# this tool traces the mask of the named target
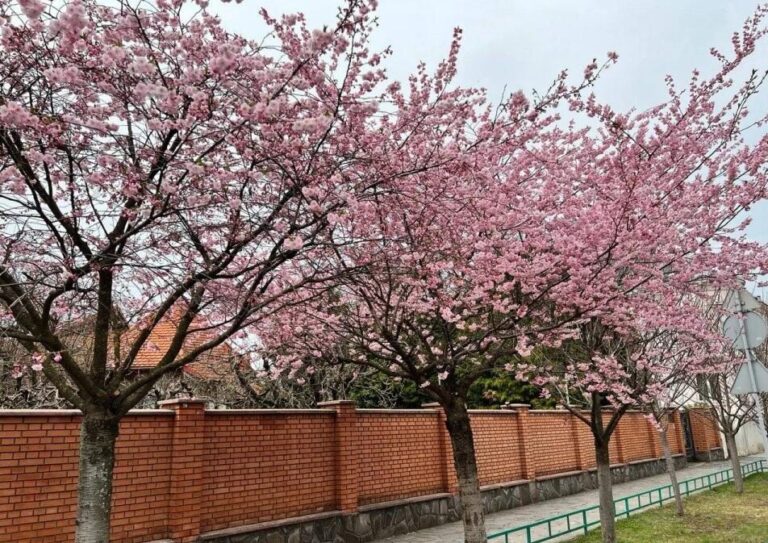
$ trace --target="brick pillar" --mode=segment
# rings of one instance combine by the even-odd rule
[[[160,407],[173,410],[175,414],[173,432],[171,476],[168,521],[169,536],[176,543],[192,543],[197,541],[200,534],[200,524],[203,493],[203,463],[205,420],[205,401],[194,399],[176,399],[159,402]]]
[[[506,407],[514,410],[517,415],[517,432],[520,445],[522,474],[523,478],[529,480],[534,480],[536,477],[535,459],[532,451],[528,444],[534,438],[531,434],[530,408],[530,404],[508,404]]]
[[[338,509],[344,514],[355,514],[358,510],[359,480],[359,449],[357,441],[357,415],[355,402],[348,399],[318,403],[318,407],[333,408],[336,412],[336,424],[335,428],[336,446],[337,494]]]
[[[445,412],[441,405],[435,402],[422,404],[423,408],[435,410],[436,414],[438,427],[439,443],[439,447],[442,469],[441,469],[443,488],[445,492],[456,495],[458,492],[458,484],[453,456],[452,446],[446,423],[446,417]]]

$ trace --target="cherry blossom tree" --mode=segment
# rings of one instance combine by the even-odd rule
[[[547,387],[547,392],[557,399],[559,403],[589,427],[594,438],[601,508],[606,517],[614,516],[610,472],[609,444],[615,430],[628,408],[645,410],[658,432],[668,471],[673,487],[679,514],[683,511],[674,466],[667,435],[671,412],[694,393],[688,382],[692,376],[709,375],[721,368],[704,347],[719,338],[704,328],[699,330],[699,335],[692,334],[696,323],[690,322],[685,334],[663,329],[625,335],[605,326],[597,319],[579,325],[579,335],[567,341],[558,352],[544,350],[536,356],[552,369],[546,375],[535,375],[540,369],[535,360],[527,367],[534,372],[533,381]],[[680,307],[680,312],[694,309]]]
[[[336,241],[327,228],[346,207],[362,208],[413,174],[433,167],[428,151],[401,167],[380,159],[393,144],[391,131],[398,126],[397,138],[420,121],[404,110],[382,120],[381,105],[402,97],[380,67],[382,55],[368,50],[374,1],[352,0],[343,5],[333,26],[310,30],[301,14],[274,18],[262,12],[272,34],[262,43],[228,33],[205,8],[175,0],[149,2],[78,0],[64,3],[36,0],[0,1],[0,331],[24,349],[19,371],[44,377],[68,403],[82,410],[76,542],[103,543],[108,540],[115,443],[121,418],[144,398],[160,379],[228,340],[247,341],[244,330],[283,305],[293,292],[307,285],[320,285],[340,273],[334,262]],[[155,367],[133,379],[131,369],[139,352],[150,347],[152,330],[172,312],[178,325]],[[70,323],[87,321],[88,349],[73,349],[62,330]],[[117,309],[137,333],[127,336],[119,332],[114,319]],[[420,146],[431,143],[422,132]]]
[[[674,337],[666,337],[661,339],[660,344],[662,348],[658,356],[664,356],[667,368],[662,374],[652,374],[650,378],[660,381],[663,387],[659,392],[645,407],[651,421],[656,428],[659,438],[675,500],[676,513],[679,517],[684,515],[684,505],[677,477],[676,468],[669,441],[669,429],[674,412],[680,409],[690,401],[695,394],[695,389],[690,386],[689,382],[690,376],[687,371],[689,357],[693,354],[691,349],[679,344]],[[692,364],[694,370],[692,375],[707,376],[715,372],[716,368],[706,364],[703,368],[697,364]],[[708,373],[696,373],[704,370]],[[697,347],[702,347],[700,342]]]
[[[590,143],[581,145],[585,160],[579,160],[573,173],[575,194],[595,196],[582,213],[592,221],[581,246],[604,255],[601,289],[582,289],[572,296],[557,298],[558,305],[583,304],[584,296],[602,299],[597,308],[586,313],[590,320],[578,324],[576,336],[585,347],[585,357],[566,366],[562,372],[554,372],[548,363],[522,365],[517,369],[536,383],[559,389],[579,389],[592,397],[589,423],[595,437],[601,493],[601,524],[605,543],[615,541],[607,450],[607,442],[620,417],[629,406],[641,406],[660,387],[642,376],[666,371],[659,357],[649,356],[642,336],[657,330],[704,335],[711,325],[693,300],[705,298],[712,288],[735,286],[740,278],[765,271],[765,247],[747,241],[741,233],[746,224],[738,221],[739,214],[765,195],[768,138],[759,132],[751,145],[743,137],[748,129],[765,125],[765,113],[747,112],[747,105],[765,80],[765,71],[751,70],[739,86],[733,80],[745,59],[754,52],[757,40],[764,36],[765,7],[761,7],[732,38],[733,50],[729,55],[713,51],[722,68],[706,80],[696,70],[686,88],[680,91],[668,77],[669,101],[645,111],[619,115],[593,98],[571,106],[599,121],[601,127],[591,133]],[[602,404],[612,405],[614,412],[606,423],[597,411]]]
[[[735,489],[737,493],[743,493],[744,489],[741,465],[736,444],[735,435],[748,423],[756,420],[756,406],[753,398],[749,395],[741,396],[731,395],[730,390],[736,377],[737,369],[742,361],[735,362],[722,372],[700,377],[695,382],[699,396],[703,402],[709,409],[708,414],[699,416],[706,416],[714,423],[725,438],[726,448],[733,471]]]
[[[431,78],[423,71],[412,80],[409,95],[396,99],[399,107],[420,112],[427,134],[419,127],[401,125],[402,134],[386,152],[394,164],[420,162],[424,153],[431,155],[436,165],[414,177],[415,181],[387,199],[380,199],[365,208],[347,208],[334,225],[334,237],[347,240],[337,251],[339,265],[348,270],[331,290],[303,289],[295,305],[256,327],[277,373],[301,378],[321,365],[356,365],[373,369],[396,381],[409,380],[442,406],[451,440],[463,514],[465,542],[486,542],[483,506],[467,402],[468,389],[480,378],[503,368],[523,345],[518,330],[539,330],[543,336],[574,317],[573,312],[554,310],[547,294],[567,280],[569,261],[554,256],[558,242],[568,247],[572,242],[549,234],[560,229],[555,211],[570,189],[548,171],[552,163],[568,160],[573,136],[557,127],[557,115],[549,112],[560,102],[581,93],[596,77],[598,70],[588,72],[582,81],[570,86],[562,73],[547,94],[534,101],[517,92],[497,108],[490,108],[479,91],[447,88],[454,73],[458,43],[456,38],[448,58]],[[444,107],[455,101],[466,105],[460,108]]]
[[[762,7],[733,38],[733,54],[714,53],[722,68],[706,80],[696,71],[683,91],[668,78],[669,100],[646,111],[620,114],[579,89],[557,89],[548,111],[515,93],[497,116],[470,114],[456,125],[443,118],[427,118],[445,139],[433,139],[432,153],[446,157],[441,167],[424,173],[403,197],[375,202],[362,213],[353,209],[336,224],[335,236],[349,240],[337,256],[351,270],[333,291],[314,298],[285,318],[273,321],[259,332],[290,373],[320,362],[346,361],[374,368],[393,379],[412,379],[444,407],[450,432],[464,513],[465,540],[472,543],[486,540],[471,429],[466,408],[466,389],[481,375],[501,365],[547,389],[580,391],[591,412],[582,418],[594,432],[601,492],[603,540],[615,542],[608,444],[613,431],[627,408],[644,405],[661,386],[648,377],[660,368],[643,337],[657,329],[693,333],[709,329],[690,301],[714,285],[729,285],[765,267],[766,248],[739,237],[745,225],[736,219],[766,192],[768,136],[749,144],[743,138],[744,129],[763,126],[765,114],[747,115],[746,105],[762,85],[764,73],[754,71],[738,86],[731,80],[765,32],[761,24],[766,10]],[[567,349],[576,346],[578,357],[567,357],[560,369],[545,357],[528,358],[534,351]],[[558,104],[576,113],[571,124],[558,123]],[[593,62],[584,73],[588,82],[600,68]],[[411,97],[420,94],[413,80]],[[394,163],[403,158],[392,150]],[[603,406],[613,409],[604,419]]]

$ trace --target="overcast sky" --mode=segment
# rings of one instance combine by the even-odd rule
[[[756,8],[755,0],[654,0],[616,1],[601,0],[380,0],[379,13],[380,25],[372,39],[375,50],[391,45],[395,53],[386,65],[392,78],[405,79],[421,59],[433,67],[447,52],[453,28],[459,25],[464,31],[463,46],[459,60],[459,85],[486,87],[491,98],[499,99],[505,86],[509,90],[545,89],[559,71],[567,67],[576,76],[593,57],[603,59],[608,51],[617,51],[620,63],[607,71],[598,83],[596,93],[620,111],[635,107],[643,109],[665,99],[664,75],[670,74],[679,80],[686,80],[692,69],[698,68],[708,76],[716,66],[708,53],[712,46],[728,51],[731,35]],[[258,15],[258,9],[265,6],[271,14],[303,11],[312,27],[333,23],[338,2],[331,0],[246,0],[241,4],[216,4],[213,10],[220,14],[228,29],[255,38],[263,37],[265,28]],[[768,202],[752,210],[753,223],[747,232],[750,238],[768,243]],[[768,67],[768,50],[764,45],[748,66]],[[762,96],[759,106],[768,108],[768,100]]]

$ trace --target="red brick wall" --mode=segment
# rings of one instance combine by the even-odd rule
[[[172,457],[173,417],[165,415],[129,415],[122,423],[118,440],[114,480],[112,535],[111,540],[129,543],[140,543],[161,538],[166,532],[166,524],[169,514],[169,492]]]
[[[672,452],[678,454],[685,454],[685,441],[681,424],[680,414],[678,413],[670,420],[667,431],[669,444]],[[712,427],[712,431],[717,436],[717,441],[719,445],[719,436],[713,424]],[[661,450],[661,445],[658,436],[656,436],[658,444],[658,450]]]
[[[628,412],[623,416],[618,425],[618,429],[622,451],[622,458],[623,462],[632,462],[657,457],[659,453],[660,449],[656,449],[656,436],[657,432],[642,413],[632,412]]]
[[[694,445],[697,453],[705,453],[714,448],[721,447],[720,437],[712,418],[711,413],[708,409],[697,408],[689,410],[689,413]]]
[[[531,426],[528,436],[528,447],[532,450],[535,461],[535,472],[537,476],[545,476],[560,472],[570,472],[578,469],[577,454],[577,446],[572,437],[571,415],[565,411],[532,411],[530,419]],[[586,425],[580,424],[587,429]]]
[[[390,412],[360,410],[358,414],[358,426],[357,445],[360,452],[359,471],[359,504],[366,505],[411,496],[418,496],[443,492],[443,477],[439,446],[440,430],[438,414],[434,411],[410,413],[400,411]]]
[[[580,452],[582,463],[582,469],[588,469],[596,466],[596,456],[594,446],[594,440],[591,432],[588,426],[582,422],[577,420],[574,425],[576,429],[578,447]]]
[[[510,411],[498,411],[492,412],[485,411],[472,413],[471,419],[478,462],[480,480],[482,485],[488,485],[524,479],[520,458],[522,453],[522,442],[518,436],[517,419],[517,413]]]
[[[348,403],[317,410],[233,411],[204,411],[198,403],[169,404],[170,410],[130,413],[121,424],[114,483],[112,543],[138,543],[171,537],[182,543],[196,540],[197,533],[327,511],[354,511],[358,506],[455,490],[455,478],[442,413],[436,410],[404,411],[356,410]],[[75,412],[0,412],[0,543],[67,542],[73,539],[76,498],[78,444],[80,415]],[[513,411],[478,411],[471,413],[482,485],[489,485],[594,467],[593,441],[587,426],[565,412],[520,409]],[[661,450],[652,427],[640,413],[627,413],[610,444],[612,463],[625,462],[657,457]],[[717,431],[708,419],[700,415],[690,417],[699,450],[720,446]],[[669,429],[671,449],[680,453],[683,440],[677,423]]]
[[[208,412],[205,422],[204,455],[204,506],[202,511],[201,532],[325,511],[336,509],[334,450],[334,412],[320,410],[312,412],[302,411],[292,414],[288,411],[213,412]]]
[[[59,413],[48,412],[32,415],[16,415],[5,413],[0,418],[0,541],[19,543],[36,542],[67,543],[73,540],[78,468],[78,445],[80,416],[75,412],[64,411]],[[127,415],[122,424],[118,441],[114,481],[112,540],[124,543],[139,543],[163,537],[166,533],[169,487],[171,426],[174,419],[166,414]]]

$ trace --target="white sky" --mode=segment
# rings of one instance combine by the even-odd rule
[[[619,63],[603,75],[596,88],[599,97],[620,111],[635,107],[643,109],[665,99],[664,75],[671,74],[682,83],[694,68],[700,68],[704,76],[709,75],[716,65],[708,53],[712,45],[728,52],[732,32],[738,30],[757,5],[757,0],[641,0],[630,1],[584,0],[380,0],[378,15],[381,23],[373,38],[373,49],[393,48],[394,54],[386,65],[392,78],[403,80],[412,72],[420,59],[433,66],[446,55],[454,26],[464,29],[463,47],[459,59],[458,85],[486,87],[492,99],[498,99],[506,85],[508,90],[544,90],[561,69],[567,68],[577,77],[592,58],[604,59],[608,50],[619,53]],[[272,14],[303,11],[312,27],[333,24],[338,3],[334,0],[246,0],[241,4],[212,4],[212,9],[222,16],[226,28],[253,38],[261,38],[266,31],[257,10],[264,6]],[[749,238],[768,243],[768,201],[752,209],[753,222],[748,231]],[[748,66],[768,67],[768,47],[764,45]],[[768,109],[768,101],[764,95],[759,102],[761,109]]]

